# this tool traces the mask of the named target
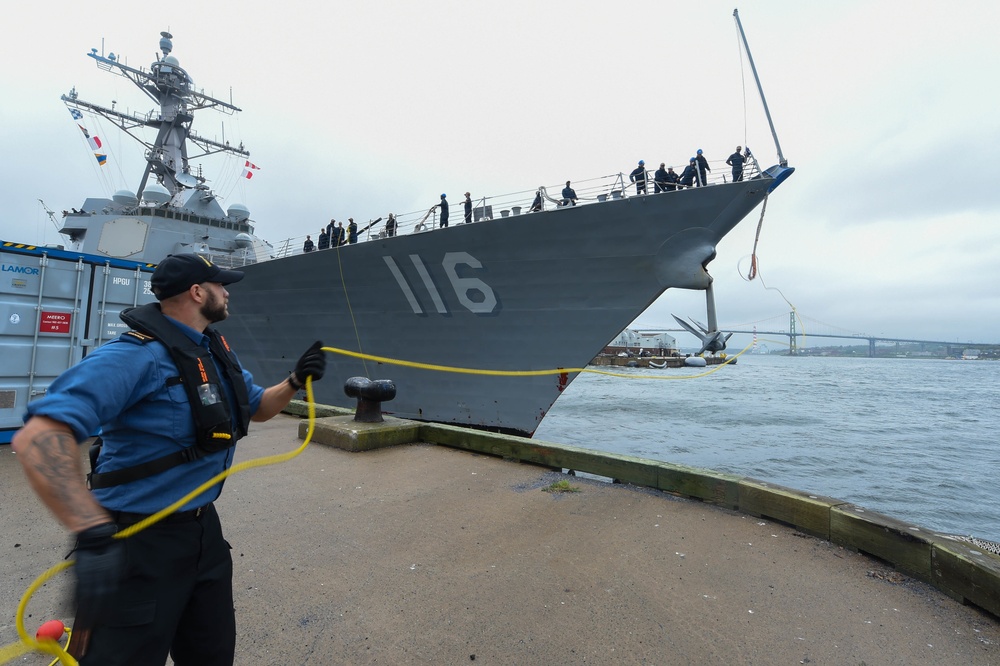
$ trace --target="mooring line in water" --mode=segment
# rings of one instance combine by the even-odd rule
[[[254,468],[285,462],[301,454],[311,441],[315,427],[315,405],[312,387],[312,379],[310,375],[305,382],[308,410],[308,429],[302,445],[289,452],[261,457],[236,464],[207,481],[175,502],[142,520],[116,533],[113,538],[127,538],[160,521],[175,512],[187,502],[234,474]],[[0,647],[0,665],[29,652],[35,651],[50,654],[56,657],[52,664],[60,662],[66,666],[78,666],[78,661],[73,657],[56,640],[35,638],[25,630],[24,619],[29,600],[40,587],[57,574],[73,566],[74,561],[63,561],[41,574],[27,588],[18,605],[15,618],[16,629],[20,638],[19,642]]]
[[[379,363],[432,371],[492,376],[515,377],[554,375],[573,373],[587,373],[631,379],[648,380],[667,380],[692,379],[706,376],[717,371],[723,366],[734,363],[737,358],[746,352],[753,346],[752,342],[747,347],[709,370],[695,375],[642,375],[619,373],[587,368],[560,368],[540,370],[498,370],[450,366],[397,359],[358,352],[332,347],[321,348],[327,352]]]

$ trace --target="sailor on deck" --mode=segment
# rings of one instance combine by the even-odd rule
[[[440,197],[440,202],[437,206],[440,208],[439,227],[442,228],[449,226],[449,204],[446,198],[446,194],[442,193]]]
[[[646,191],[646,173],[644,165],[644,160],[639,160],[637,168],[632,171],[630,175],[630,180],[636,184],[636,194],[644,194]]]
[[[726,159],[726,164],[732,167],[732,178],[733,182],[738,182],[743,180],[743,167],[745,159],[741,152],[742,148],[741,146],[737,146],[735,152]]]
[[[562,191],[562,205],[569,205],[576,206],[577,196],[574,190],[571,186],[571,181],[566,181],[566,184]]]

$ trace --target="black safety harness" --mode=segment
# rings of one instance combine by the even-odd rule
[[[133,329],[123,334],[138,343],[145,344],[155,341],[165,345],[180,375],[166,379],[167,386],[179,384],[184,387],[194,420],[196,440],[194,445],[152,460],[125,468],[99,473],[95,471],[102,443],[99,438],[90,449],[91,472],[87,477],[89,486],[94,489],[110,487],[148,477],[174,467],[232,447],[241,438],[246,435],[251,416],[248,393],[239,363],[223,336],[213,329],[206,327],[205,334],[209,339],[209,350],[195,343],[163,315],[157,302],[122,311],[120,318]],[[237,428],[234,432],[231,408],[217,370],[216,360],[225,374],[238,404]]]

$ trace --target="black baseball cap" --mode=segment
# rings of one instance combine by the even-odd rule
[[[154,271],[151,280],[151,289],[159,301],[183,293],[193,285],[205,282],[214,282],[226,285],[240,281],[244,276],[244,272],[222,269],[207,259],[194,253],[170,255],[159,264]]]

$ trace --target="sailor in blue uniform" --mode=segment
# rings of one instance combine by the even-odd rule
[[[707,159],[704,157],[702,149],[699,148],[696,154],[697,166],[699,174],[699,178],[696,183],[699,187],[707,185],[707,172],[711,170]]]
[[[440,209],[439,228],[449,227],[449,204],[446,198],[446,194],[442,193],[440,197],[440,203],[437,205]]]
[[[575,191],[571,186],[571,181],[566,181],[566,184],[562,191],[562,197],[561,206],[570,205],[575,206],[578,198]]]
[[[680,175],[679,183],[682,189],[685,187],[692,187],[693,184],[697,176],[697,161],[695,157],[691,157],[688,165]]]
[[[170,505],[232,465],[235,442],[246,433],[250,421],[265,421],[281,411],[308,378],[321,379],[326,365],[320,342],[316,342],[299,360],[286,380],[268,388],[258,387],[219,333],[209,326],[228,317],[226,285],[241,280],[242,272],[221,269],[197,254],[168,256],[154,271],[150,284],[159,301],[123,312],[121,317],[133,329],[92,352],[54,381],[44,397],[29,404],[25,425],[11,443],[32,487],[57,518],[76,535],[75,559],[77,616],[70,650],[83,665],[164,664],[169,653],[177,665],[232,665],[235,640],[231,553],[212,502],[221,494],[220,484],[209,488],[158,523],[122,540],[113,537],[119,531]],[[102,445],[91,453],[93,471],[85,485],[78,444],[100,429]]]
[[[743,169],[745,158],[741,152],[742,148],[741,146],[737,146],[735,152],[726,159],[726,164],[732,167],[732,182],[739,182],[743,180]]]
[[[639,194],[645,194],[646,190],[646,173],[644,165],[644,160],[639,160],[637,167],[630,173],[630,181],[635,183],[637,196]]]

